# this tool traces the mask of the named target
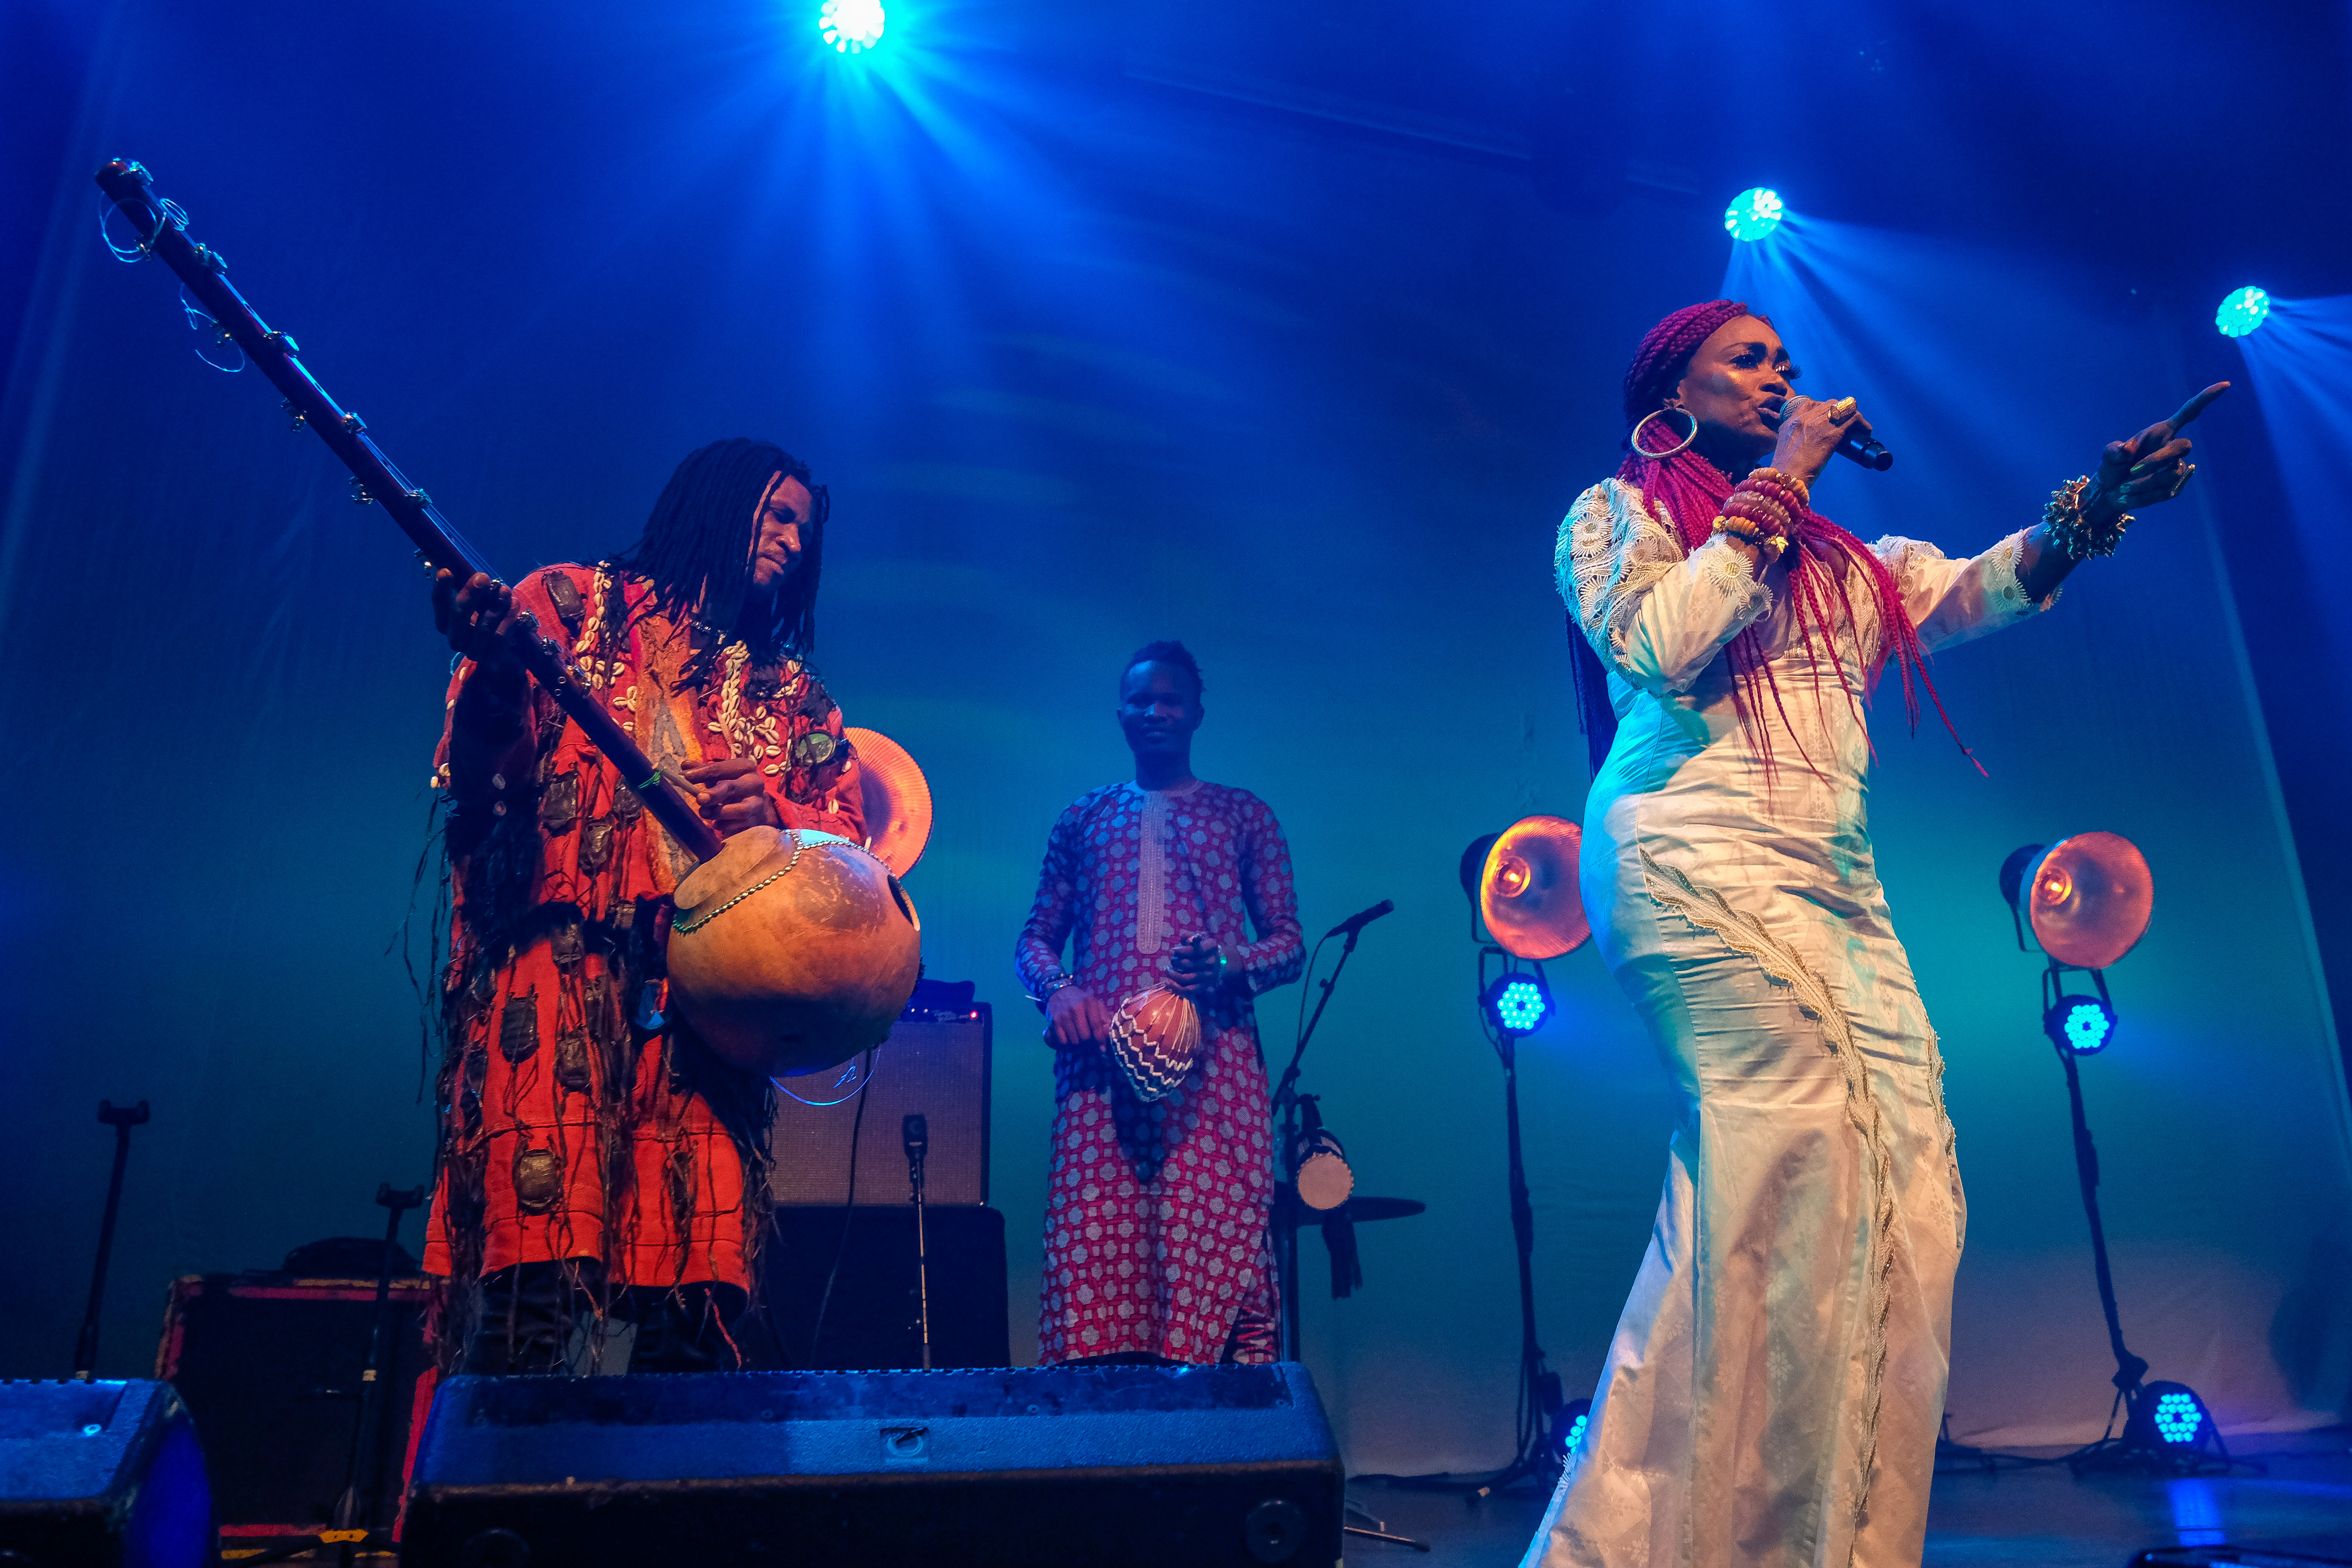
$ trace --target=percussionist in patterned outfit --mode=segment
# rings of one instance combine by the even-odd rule
[[[1181,643],[1161,641],[1138,650],[1122,676],[1117,716],[1135,761],[1135,780],[1092,790],[1064,811],[1051,830],[1034,903],[1015,950],[1018,974],[1049,1015],[1045,1038],[1055,1049],[1056,1098],[1040,1321],[1040,1363],[1270,1362],[1275,1357],[1276,1301],[1268,1233],[1273,1182],[1269,1089],[1252,1006],[1256,994],[1298,977],[1304,953],[1286,842],[1271,811],[1247,790],[1199,781],[1191,771],[1191,742],[1204,715],[1198,663]],[[1125,1024],[1155,985],[1193,1002],[1201,1023],[1191,1059],[1150,1050]]]
[[[701,1371],[740,1364],[728,1323],[745,1305],[765,1202],[766,1081],[726,1066],[665,1010],[661,964],[673,889],[693,865],[581,731],[528,677],[497,634],[520,610],[572,650],[587,685],[725,837],[756,826],[809,827],[864,840],[858,786],[839,710],[809,663],[826,504],[805,466],[772,444],[736,438],[700,448],[679,463],[635,545],[611,561],[541,568],[509,590],[484,576],[436,583],[436,617],[457,655],[435,783],[448,793],[446,839],[456,921],[442,994],[446,1051],[437,1093],[443,1141],[425,1267],[446,1280],[435,1337],[444,1372],[562,1372],[576,1328],[636,1323],[631,1371]]]

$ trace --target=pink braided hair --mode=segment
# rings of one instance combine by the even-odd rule
[[[1686,371],[1693,353],[1722,326],[1746,316],[1770,322],[1742,301],[1717,300],[1675,310],[1645,333],[1626,373],[1622,394],[1630,451],[1616,476],[1638,488],[1660,521],[1669,523],[1688,551],[1706,543],[1733,487],[1732,479],[1690,448],[1663,458],[1631,437],[1642,418],[1665,406]],[[1850,633],[1857,625],[1847,587],[1850,573],[1859,568],[1874,597],[1885,636],[1864,680],[1873,686],[1892,654],[1901,675],[1907,719],[1915,731],[1919,715],[1918,689],[1925,689],[1948,729],[1952,726],[1924,669],[1925,653],[1891,570],[1856,537],[1812,510],[1802,510],[1793,518],[1789,541],[1796,554],[1788,586],[1800,633],[1812,655],[1817,706],[1822,664],[1834,650],[1840,619]],[[1732,641],[1727,650],[1733,673],[1735,706],[1751,744],[1769,769],[1769,755],[1759,729],[1766,698],[1795,737],[1757,628],[1749,627]],[[1848,705],[1866,731],[1866,721],[1851,692]]]

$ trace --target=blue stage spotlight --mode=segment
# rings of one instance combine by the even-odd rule
[[[1737,241],[1755,241],[1769,236],[1780,227],[1785,216],[1784,205],[1777,193],[1759,186],[1742,192],[1725,211],[1724,226]]]
[[[2112,1042],[2116,1020],[2111,1005],[2099,997],[2082,994],[2063,995],[2044,1012],[2044,1031],[2053,1043],[2078,1057],[2096,1054]]]
[[[2216,312],[2215,324],[2222,334],[2234,338],[2243,337],[2262,327],[2271,310],[2271,299],[2263,289],[2250,286],[2239,289],[2226,297]]]
[[[2123,1445],[2144,1452],[2180,1455],[2220,1448],[2221,1440],[2210,1411],[2193,1389],[2175,1382],[2153,1382],[2145,1384],[2130,1398]]]
[[[819,16],[820,35],[837,53],[853,54],[875,47],[884,35],[886,24],[884,6],[879,0],[824,0]]]
[[[1488,1022],[1498,1033],[1512,1037],[1525,1036],[1541,1027],[1551,1009],[1551,998],[1540,976],[1523,972],[1507,971],[1488,984],[1480,1000]]]

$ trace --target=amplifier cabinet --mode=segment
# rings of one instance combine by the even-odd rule
[[[319,1279],[250,1273],[182,1277],[170,1289],[156,1375],[178,1390],[203,1436],[215,1507],[225,1538],[310,1535],[329,1521],[344,1482],[375,1310],[375,1279]],[[374,1521],[389,1525],[397,1509],[415,1386],[427,1363],[420,1330],[430,1282],[415,1275],[393,1280],[393,1324],[373,1476],[361,1478],[362,1496]]]
[[[420,1448],[402,1554],[406,1568],[521,1564],[598,1568],[698,1563],[858,1568],[877,1564],[953,1563],[967,1568],[1189,1568],[1327,1567],[1341,1559],[1343,1468],[1310,1380],[1297,1363],[1258,1366],[1002,1368],[950,1372],[756,1373],[614,1378],[457,1378],[442,1386]]]
[[[987,1004],[968,1010],[903,1016],[875,1056],[859,1126],[857,1096],[834,1105],[810,1105],[790,1097],[822,1098],[830,1074],[788,1080],[790,1090],[779,1093],[772,1131],[771,1193],[779,1205],[887,1205],[909,1199],[909,1171],[901,1131],[906,1114],[922,1113],[928,1123],[929,1149],[925,1168],[928,1205],[982,1205],[988,1197],[992,1018]],[[855,1197],[851,1195],[850,1154],[854,1128],[857,1142]]]

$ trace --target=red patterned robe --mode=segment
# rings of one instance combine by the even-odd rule
[[[457,698],[474,670],[469,660],[454,675],[435,782],[451,795],[446,827],[454,909],[451,958],[442,976],[446,1042],[438,1100],[443,1124],[439,1182],[428,1230],[425,1268],[465,1279],[520,1263],[594,1259],[610,1288],[715,1282],[748,1289],[750,1256],[766,1194],[754,1169],[764,1152],[767,1088],[661,1024],[660,958],[672,889],[691,865],[584,734],[533,684],[519,733],[509,743],[456,744]],[[595,568],[562,564],[532,573],[515,587],[515,602],[574,652],[593,688],[650,757],[662,765],[754,754],[783,821],[862,841],[866,833],[840,712],[814,671],[797,660],[755,669],[742,643],[723,645],[698,682],[686,669],[705,633],[639,613],[651,593],[642,578],[615,584]]]
[[[1202,1364],[1220,1360],[1244,1312],[1269,1330],[1276,1303],[1268,1233],[1273,1185],[1269,1089],[1250,999],[1298,976],[1304,955],[1287,845],[1271,811],[1246,790],[1199,783],[1155,793],[1127,783],[1092,791],[1066,810],[1052,828],[1034,903],[1016,949],[1016,970],[1033,995],[1061,973],[1060,950],[1073,941],[1073,974],[1109,1009],[1165,976],[1173,947],[1198,931],[1214,938],[1232,963],[1225,989],[1202,1013],[1202,1045],[1190,1076],[1161,1100],[1144,1102],[1103,1051],[1058,1051],[1039,1348],[1041,1363],[1131,1352]],[[1271,1360],[1267,1333],[1235,1347],[1238,1360]]]

